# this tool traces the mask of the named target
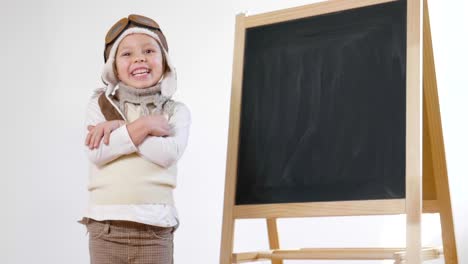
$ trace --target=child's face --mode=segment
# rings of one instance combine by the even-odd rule
[[[117,77],[125,84],[135,88],[147,88],[156,84],[160,79],[163,73],[162,58],[162,52],[155,39],[145,34],[132,34],[125,37],[119,44],[116,54],[116,61]]]

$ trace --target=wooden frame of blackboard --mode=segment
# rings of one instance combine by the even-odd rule
[[[385,259],[390,253],[398,263],[405,260],[411,263],[419,263],[424,259],[437,258],[441,253],[436,248],[421,248],[421,213],[440,213],[444,245],[444,254],[446,263],[457,263],[456,248],[453,230],[453,224],[441,126],[429,23],[426,0],[411,0],[407,0],[407,83],[406,148],[406,195],[404,199],[331,202],[289,203],[249,205],[235,205],[235,194],[239,139],[243,66],[246,29],[254,27],[383,3],[392,2],[396,0],[336,0],[246,17],[243,13],[236,16],[236,29],[232,80],[231,103],[223,220],[220,263],[224,264],[260,260],[264,258],[272,260],[272,264],[281,264],[283,259]],[[407,247],[402,249],[305,249],[297,251],[279,251],[279,241],[275,218],[329,216],[386,215],[407,214]],[[275,251],[233,254],[234,220],[248,218],[265,218],[267,221],[270,249]],[[423,134],[422,126],[424,114],[424,137],[423,146],[420,144]],[[424,29],[424,64],[423,59],[423,27]],[[424,97],[423,94],[423,75],[424,77]],[[424,166],[424,178],[422,170]]]

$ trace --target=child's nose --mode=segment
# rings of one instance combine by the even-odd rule
[[[145,56],[142,55],[144,54],[139,54],[135,56],[134,61],[135,62],[142,62],[146,60]]]

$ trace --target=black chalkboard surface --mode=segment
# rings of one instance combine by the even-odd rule
[[[245,42],[237,180],[235,201],[237,205],[252,204],[382,199],[405,198],[406,72],[406,0],[382,4],[252,28],[246,29]]]

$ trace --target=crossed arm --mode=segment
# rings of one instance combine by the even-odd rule
[[[103,165],[116,159],[121,156],[135,152],[144,158],[163,167],[169,167],[183,155],[187,142],[191,120],[189,111],[185,105],[179,103],[176,107],[173,114],[168,121],[163,115],[153,115],[142,117],[128,124],[121,120],[116,120],[106,121],[100,110],[97,99],[91,101],[88,107],[86,121],[87,134],[85,142],[87,154],[91,162],[99,166]]]

